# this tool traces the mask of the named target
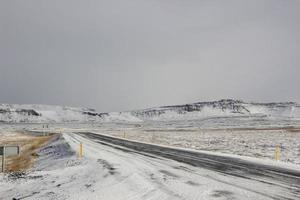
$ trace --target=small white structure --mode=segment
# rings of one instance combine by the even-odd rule
[[[2,172],[6,171],[5,170],[5,157],[10,156],[16,156],[20,154],[20,150],[19,146],[14,146],[8,145],[10,146],[0,146],[0,156],[2,156]]]

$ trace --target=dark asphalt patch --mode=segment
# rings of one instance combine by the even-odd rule
[[[17,197],[12,198],[12,200],[20,200],[28,198],[40,193],[41,192],[32,192],[31,194],[21,197],[15,198]]]
[[[228,200],[233,200],[236,198],[232,195],[234,195],[234,193],[230,191],[224,190],[214,190],[212,194],[211,195],[212,197],[225,199]]]
[[[177,175],[170,172],[166,170],[160,170],[158,171],[168,176],[175,178],[179,178],[179,176],[177,176]]]
[[[200,186],[200,184],[192,181],[187,181],[186,184],[193,186]]]
[[[104,169],[107,169],[110,175],[113,175],[119,172],[116,171],[116,167],[115,169],[112,164],[111,164],[105,160],[101,159],[99,159],[96,161],[102,165]]]

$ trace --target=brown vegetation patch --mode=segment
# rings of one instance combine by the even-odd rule
[[[18,138],[15,137],[5,141],[1,141],[0,145],[19,145],[20,149],[20,155],[18,156],[14,156],[6,157],[5,168],[5,172],[9,172],[24,171],[32,167],[34,163],[34,160],[39,156],[37,150],[44,146],[49,140],[55,136],[56,135],[46,136],[36,136],[22,135],[22,137]]]

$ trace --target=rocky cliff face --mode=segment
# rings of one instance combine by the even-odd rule
[[[133,114],[137,116],[146,117],[153,117],[161,115],[169,112],[173,112],[179,114],[185,114],[193,112],[201,112],[205,110],[206,109],[211,109],[217,111],[221,113],[227,113],[250,114],[250,112],[242,101],[228,99],[230,100],[224,100],[208,102],[201,102],[189,104],[180,105],[168,106],[159,107],[159,108],[148,109],[137,111],[132,111]]]
[[[172,119],[176,118],[181,119],[185,118],[188,119],[192,118],[193,119],[218,116],[217,117],[244,116],[263,116],[272,117],[295,118],[300,118],[300,105],[296,103],[291,102],[283,103],[247,103],[239,100],[225,99],[224,100],[208,102],[201,102],[183,105],[165,106],[157,108],[134,111],[131,112],[132,115],[145,120],[148,119]]]

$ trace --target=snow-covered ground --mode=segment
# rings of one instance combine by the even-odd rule
[[[299,104],[291,103],[259,104],[228,100],[214,102],[207,102],[175,106],[169,106],[135,111],[108,113],[99,113],[91,109],[36,105],[0,105],[0,143],[8,138],[21,137],[23,131],[51,132],[64,133],[62,137],[50,144],[39,152],[39,157],[33,169],[23,173],[6,175],[0,175],[0,200],[13,199],[150,199],[276,199],[288,198],[289,193],[282,187],[277,186],[231,176],[226,176],[211,170],[196,167],[166,159],[126,152],[100,144],[72,133],[79,132],[91,132],[105,134],[148,143],[227,154],[231,156],[238,155],[251,157],[257,163],[270,162],[274,159],[275,147],[280,144],[281,150],[281,166],[299,169],[300,163],[300,119]],[[80,141],[84,143],[84,158],[78,159],[76,153]]]
[[[250,180],[222,175],[216,172],[195,167],[167,159],[146,156],[134,153],[130,153],[97,143],[77,135],[70,133],[63,136],[66,139],[60,138],[47,146],[40,151],[40,156],[34,169],[28,173],[0,176],[0,199],[81,199],[111,199],[115,200],[166,199],[206,199],[262,199],[287,198],[285,189],[280,187]],[[81,159],[77,158],[75,152],[79,146],[79,142],[84,142],[84,158]]]
[[[124,137],[124,132],[126,138],[139,141],[192,149],[224,153],[251,157],[265,159],[274,160],[275,149],[278,144],[281,148],[281,161],[300,165],[300,129],[285,128],[259,129],[245,129],[241,128],[231,129],[202,129],[198,127],[193,127],[195,122],[187,123],[185,128],[181,124],[168,122],[167,124],[161,122],[157,124],[133,123],[115,123],[93,124],[51,124],[47,130],[58,132],[71,130],[78,131],[89,131],[107,134],[119,137]],[[13,131],[25,129],[30,130],[43,131],[42,124],[19,124],[11,125],[0,125],[0,141],[9,134],[17,134]]]

